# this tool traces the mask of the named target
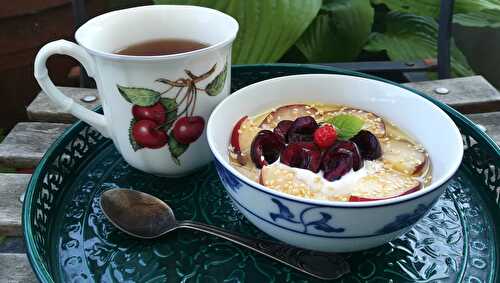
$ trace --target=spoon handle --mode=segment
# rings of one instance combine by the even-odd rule
[[[206,224],[190,221],[179,221],[177,227],[191,229],[204,232],[223,238],[232,242],[248,248],[268,257],[278,261],[300,271],[320,279],[329,280],[338,278],[350,271],[349,266],[340,255],[331,253],[326,253],[302,249],[285,244],[265,240],[248,238],[240,235],[230,233],[220,228]]]

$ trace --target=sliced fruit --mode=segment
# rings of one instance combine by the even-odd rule
[[[371,201],[391,198],[411,193],[420,190],[422,186],[422,184],[417,178],[405,175],[393,170],[383,170],[371,175],[366,176],[357,182],[349,200],[350,201]]]
[[[350,140],[355,143],[358,147],[361,153],[363,159],[369,160],[373,160],[377,159],[382,156],[382,152],[381,147],[377,137],[369,131],[365,130],[362,130]]]
[[[420,146],[415,145],[407,141],[390,139],[381,143],[383,154],[382,159],[384,163],[389,167],[402,173],[415,176],[421,175],[426,170],[424,170],[428,165],[428,156],[424,149]]]
[[[265,186],[272,189],[285,193],[301,197],[309,198],[313,198],[314,194],[307,185],[307,184],[297,179],[295,173],[289,167],[283,166],[264,166],[261,171],[260,183]]]
[[[289,143],[298,142],[312,142],[314,133],[319,127],[315,119],[311,116],[304,116],[296,119],[292,124],[288,130],[287,135],[287,140]]]
[[[303,104],[291,104],[293,105],[288,105],[280,107],[268,114],[261,124],[260,127],[264,129],[272,129],[276,127],[279,122],[285,120],[289,120],[293,121],[299,117],[308,116],[312,116],[316,118],[319,114],[317,109],[313,107]]]
[[[240,153],[240,143],[239,139],[240,133],[239,134],[242,123],[248,118],[248,116],[244,116],[237,122],[233,128],[231,135],[231,144],[235,153]]]
[[[251,158],[257,168],[262,168],[262,166],[270,164],[274,162],[279,158],[281,151],[285,148],[285,144],[279,136],[268,130],[261,130],[255,137],[251,145]]]
[[[245,166],[238,163],[240,162],[232,160],[231,163],[232,166],[238,171],[250,179],[256,182],[259,182],[260,174],[260,170],[253,166]]]
[[[231,150],[235,155],[234,160],[236,158],[241,165],[249,164],[250,158],[250,150],[252,142],[254,138],[261,129],[249,118],[245,116],[238,121],[233,128],[231,136]]]
[[[321,152],[317,146],[313,143],[290,143],[281,153],[280,158],[280,162],[291,167],[306,169],[316,173],[319,171],[321,163]]]
[[[364,122],[363,129],[371,132],[378,137],[382,137],[386,135],[385,125],[384,121],[378,116],[374,113],[358,109],[352,108],[345,108],[338,110],[325,112],[323,118],[335,117],[335,116],[343,114],[353,115],[361,118]]]

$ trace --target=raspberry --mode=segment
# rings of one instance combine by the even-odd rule
[[[337,138],[337,134],[335,129],[332,125],[327,124],[323,126],[314,131],[314,141],[320,148],[324,149],[328,148],[334,144]]]

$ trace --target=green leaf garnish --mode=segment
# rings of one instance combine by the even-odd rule
[[[353,137],[363,128],[364,122],[361,118],[352,115],[342,114],[325,120],[326,123],[333,125],[336,129],[337,137],[344,140],[347,140]]]
[[[180,162],[179,157],[186,151],[189,146],[189,145],[179,143],[175,138],[172,132],[171,132],[169,136],[168,143],[171,156],[174,162],[179,166],[181,165]]]
[[[127,87],[116,85],[120,93],[125,100],[135,105],[146,107],[155,104],[160,98],[160,93],[156,91],[149,89],[143,88]]]

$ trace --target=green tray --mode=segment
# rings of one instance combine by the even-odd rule
[[[151,193],[170,203],[179,219],[191,219],[213,224],[245,235],[268,238],[247,221],[232,205],[220,183],[213,165],[209,165],[194,175],[178,179],[169,179],[152,176],[131,168],[121,157],[111,142],[86,124],[78,122],[65,132],[49,150],[36,169],[27,190],[23,208],[23,225],[29,259],[38,278],[43,282],[289,282],[314,282],[312,278],[224,240],[192,231],[179,231],[156,240],[146,241],[135,240],[118,231],[106,221],[99,207],[99,198],[102,191],[114,187],[127,187]],[[351,272],[340,278],[338,282],[500,282],[500,272],[498,266],[499,224],[500,150],[497,145],[465,117],[449,107],[422,94],[440,107],[451,116],[463,134],[465,151],[463,163],[444,194],[427,216],[402,237],[375,249],[343,255],[350,266]],[[306,65],[277,64],[265,65],[235,66],[232,70],[232,85],[234,89],[265,79],[287,75],[310,73],[331,73],[370,77],[366,75],[331,68]]]

